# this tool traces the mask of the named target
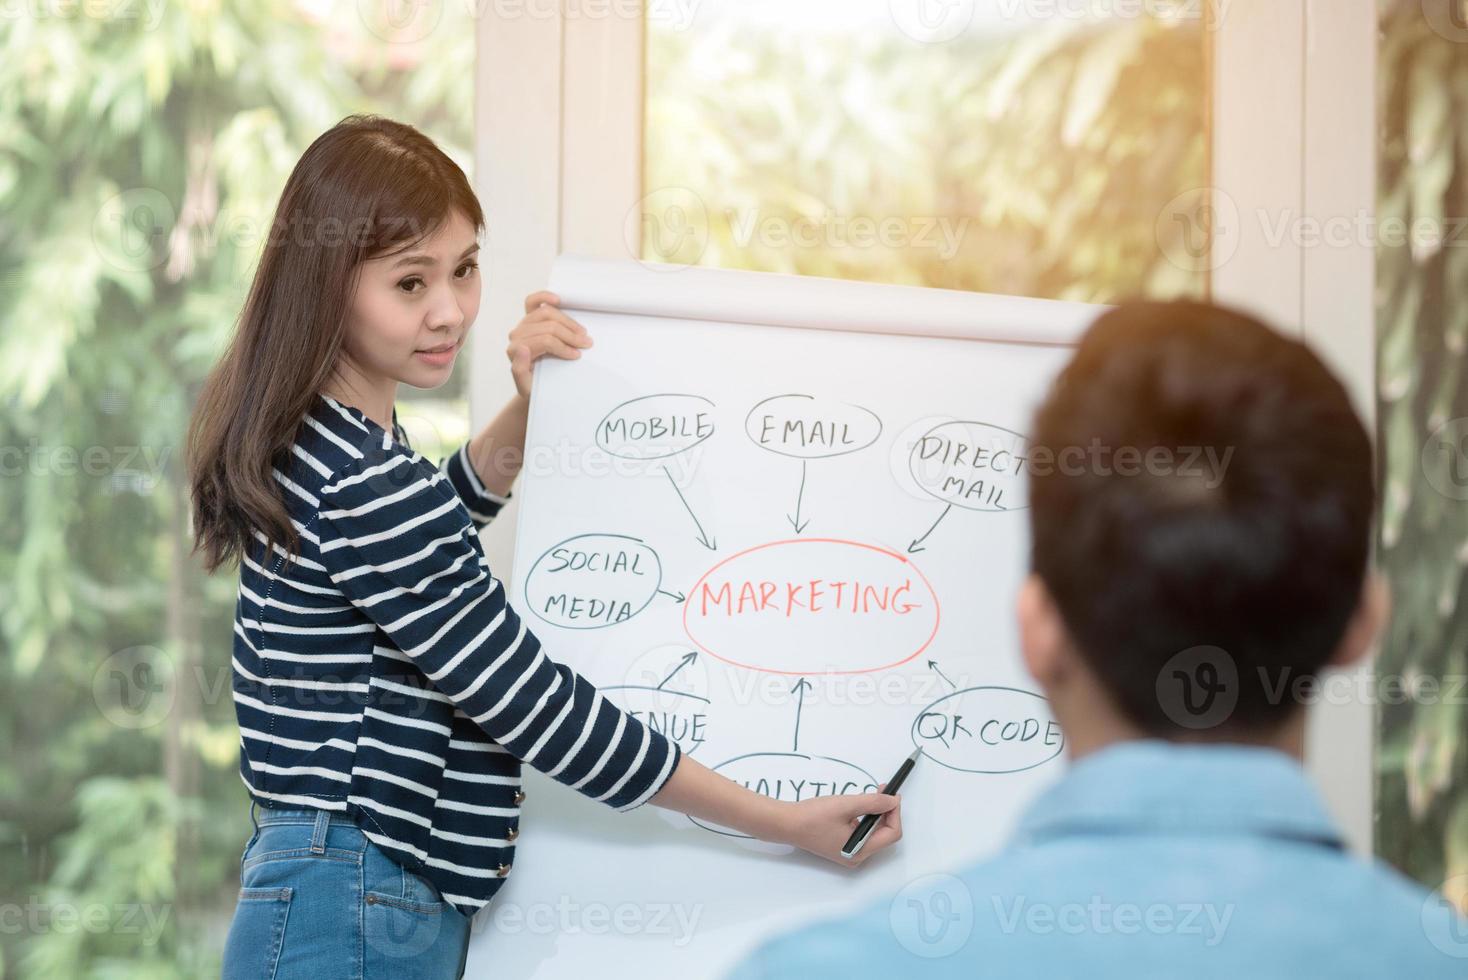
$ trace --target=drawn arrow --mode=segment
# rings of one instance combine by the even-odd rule
[[[951,509],[952,504],[948,504],[944,509],[937,519],[924,535],[912,541],[907,548],[907,553],[911,554],[927,550],[922,546],[922,542],[928,538]]]
[[[685,509],[693,520],[699,532],[698,540],[705,547],[712,551],[717,549],[716,539],[710,539],[706,534],[701,524],[679,489],[668,468],[664,466],[663,471],[679,498]]]
[[[686,597],[684,593],[680,592],[675,593],[660,589],[656,591],[671,598],[677,603],[681,603],[685,601]]]
[[[697,651],[691,651],[682,657],[678,665],[657,685],[657,689],[662,689],[667,682],[682,669],[692,662],[697,658]]]
[[[932,669],[955,690],[957,690],[956,684],[941,671],[934,660],[928,660],[928,666]]]
[[[929,659],[926,664],[955,690],[958,690],[957,685],[938,668],[936,661]],[[945,717],[950,717],[950,723],[956,724],[957,714],[941,714]],[[948,740],[939,734],[938,738],[947,748],[949,744]]]
[[[808,518],[803,523],[800,519],[803,494],[807,472],[807,460],[802,460],[801,480],[797,498],[797,506],[794,518],[787,514],[787,519],[792,525],[796,533],[800,534],[809,522]]]
[[[797,693],[797,708],[794,737],[793,742],[792,751],[798,751],[798,743],[800,718],[803,707],[803,701],[804,691],[812,687],[806,679],[802,676],[792,689],[792,693]]]

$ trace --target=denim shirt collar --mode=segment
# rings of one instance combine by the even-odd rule
[[[1064,836],[1106,834],[1158,834],[1199,836],[1240,835],[1294,840],[1340,848],[1343,840],[1297,760],[1279,750],[1235,744],[1173,743],[1152,739],[1116,743],[1082,758],[1056,783],[1029,805],[1020,821],[1014,842],[1027,844]]]

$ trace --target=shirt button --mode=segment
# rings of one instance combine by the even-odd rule
[[[502,878],[508,875],[511,866],[507,864],[500,864],[497,869],[497,876]]]
[[[518,836],[518,829],[515,827],[510,827],[506,833],[506,840],[512,842],[516,840]]]
[[[515,805],[520,805],[526,800],[526,794],[521,790],[517,790],[514,796],[513,801]]]

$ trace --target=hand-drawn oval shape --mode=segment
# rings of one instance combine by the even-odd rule
[[[661,565],[657,553],[639,539],[623,535],[594,533],[571,537],[550,548],[535,561],[526,579],[525,596],[533,614],[548,623],[570,629],[591,629],[617,625],[640,612],[654,599],[661,582]]]
[[[652,460],[666,458],[688,450],[710,437],[716,429],[712,414],[714,403],[704,396],[671,393],[642,396],[617,405],[598,423],[595,436],[597,445],[612,456],[637,460]]]
[[[909,454],[909,472],[919,488],[937,499],[968,510],[996,512],[1024,509],[1028,506],[1024,480],[1028,454],[1025,436],[997,426],[975,421],[948,421],[935,426],[915,442]]]
[[[708,737],[708,698],[686,692],[649,686],[622,685],[601,687],[597,689],[624,711],[646,724],[651,730],[662,734],[675,741],[685,754],[693,754]]]
[[[794,802],[820,795],[846,795],[877,792],[878,781],[858,765],[838,759],[795,752],[758,752],[735,757],[713,767],[715,771],[754,791],[778,800]],[[690,817],[693,822],[704,829],[729,836],[750,838],[745,834],[712,822]]]
[[[830,538],[799,538],[772,542],[741,551],[717,563],[692,586],[683,605],[683,625],[690,640],[704,652],[731,665],[774,673],[807,675],[861,673],[895,667],[919,655],[930,644],[938,628],[940,609],[936,591],[909,557],[875,545]]]
[[[764,399],[752,408],[745,420],[746,433],[757,446],[777,454],[804,459],[828,458],[858,451],[875,443],[882,433],[882,422],[872,410],[853,404],[829,401],[802,394],[786,394]]]
[[[1064,736],[1050,712],[1048,700],[1034,692],[999,686],[981,686],[957,690],[935,701],[915,718],[910,732],[914,743],[932,760],[951,769],[973,773],[996,774],[1021,772],[1057,758],[1064,749]]]

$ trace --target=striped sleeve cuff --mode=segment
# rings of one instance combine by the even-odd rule
[[[620,812],[626,812],[637,808],[648,802],[670,779],[681,758],[681,750],[676,741],[656,733],[652,733],[654,739],[662,741],[665,748],[660,754],[661,759],[644,760],[644,764],[636,778],[640,781],[648,778],[647,774],[651,772],[651,778],[630,802],[626,802],[617,808]]]
[[[509,500],[512,494],[501,495],[488,491],[475,471],[468,454],[468,443],[464,442],[459,449],[444,459],[441,468],[468,511],[476,529],[482,528],[492,520]]]

